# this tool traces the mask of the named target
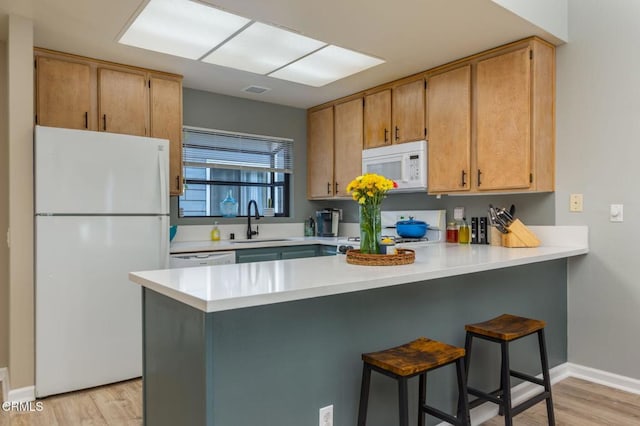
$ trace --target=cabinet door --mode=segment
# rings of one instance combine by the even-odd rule
[[[180,81],[161,78],[150,77],[150,135],[154,137],[166,139],[170,140],[170,174],[169,182],[171,195],[180,195],[182,192],[182,86]]]
[[[90,93],[90,66],[85,64],[38,56],[37,60],[36,75],[36,105],[37,123],[44,126],[61,127],[75,129],[89,129],[90,111],[91,106]]]
[[[264,248],[248,249],[236,250],[236,263],[248,263],[266,261],[281,260],[281,253],[280,248],[276,247],[274,248]]]
[[[364,111],[364,148],[371,148],[391,144],[392,133],[391,128],[391,90],[387,89],[380,92],[365,96]]]
[[[306,258],[319,256],[319,245],[307,245],[303,246],[280,247],[281,255],[281,259],[284,260],[289,259]]]
[[[531,168],[531,69],[529,47],[481,61],[477,65],[477,167],[475,179],[477,190],[517,189],[529,187]]]
[[[335,117],[334,121],[335,125],[335,135],[334,148],[335,152],[334,167],[334,195],[345,197],[349,196],[346,190],[347,185],[357,176],[362,174],[363,123],[363,106],[361,98],[335,105]]]
[[[146,121],[147,101],[146,80],[143,74],[105,69],[98,69],[98,96],[99,130],[114,133],[118,133],[142,136],[146,135]]]
[[[423,79],[417,81],[405,84],[397,87],[393,89],[393,105],[392,109],[393,117],[393,143],[400,143],[425,139],[425,84]]]
[[[333,196],[334,125],[333,106],[309,113],[308,120],[307,163],[307,192],[308,198],[325,198]]]
[[[434,76],[429,78],[427,88],[428,126],[428,186],[429,192],[449,192],[470,190],[469,177],[471,152],[471,65],[466,66]]]

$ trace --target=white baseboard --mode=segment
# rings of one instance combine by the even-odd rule
[[[0,367],[0,380],[2,388],[1,387],[2,395],[2,401],[8,401],[9,383],[9,377],[8,370],[6,367],[2,367],[1,369]]]
[[[10,390],[9,389],[7,401],[16,402],[24,402],[35,401],[35,386],[28,386],[26,387]]]
[[[636,394],[640,394],[640,380],[584,366],[567,362],[569,376],[604,385],[613,388]]]

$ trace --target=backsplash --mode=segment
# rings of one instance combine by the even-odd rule
[[[259,235],[252,237],[258,239],[273,238],[300,237],[304,236],[304,223],[282,223],[278,224],[270,223],[263,223],[252,221],[252,227],[255,231],[257,225],[259,228]],[[178,225],[177,232],[175,237],[172,242],[203,241],[210,240],[210,234],[214,224],[209,225]],[[221,240],[230,240],[230,235],[232,232],[237,240],[246,239],[246,224],[232,224],[224,225],[218,224]],[[358,223],[345,223],[343,222],[339,224],[339,236],[359,235],[359,227]]]

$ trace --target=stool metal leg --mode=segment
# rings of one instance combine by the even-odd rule
[[[369,394],[370,383],[371,373],[371,367],[366,363],[364,363],[362,377],[360,398],[358,419],[357,426],[365,426],[366,424],[367,413]]]
[[[472,340],[473,336],[468,332],[466,332],[465,345],[465,359],[464,357],[465,365],[465,381],[468,383],[469,368],[471,355],[472,344]]]
[[[544,385],[545,392],[548,392],[548,396],[546,400],[546,405],[548,418],[548,422],[549,426],[555,426],[555,421],[553,404],[551,391],[551,387],[547,354],[544,332],[544,328],[538,331],[538,337],[542,370]]]
[[[399,426],[409,426],[408,407],[408,381],[406,377],[398,377],[399,403],[399,419],[400,421]]]
[[[426,415],[423,410],[423,407],[426,403],[426,373],[424,373],[419,375],[419,390],[418,413],[418,426],[424,426],[425,420]]]
[[[468,396],[466,382],[466,371],[464,368],[464,360],[460,357],[456,362],[457,377],[458,383],[458,390],[459,394],[458,399],[457,420],[458,419],[460,425],[470,426],[470,416],[469,409]]]
[[[504,409],[505,426],[512,426],[512,405],[511,398],[510,373],[508,342],[500,342],[501,348],[501,355],[502,359],[501,376],[502,400],[502,405]]]

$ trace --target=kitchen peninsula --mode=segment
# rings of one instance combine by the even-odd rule
[[[417,248],[415,264],[392,267],[368,267],[347,264],[344,256],[325,257],[194,268],[138,272],[130,274],[130,279],[143,287],[144,403],[145,425],[181,424],[219,426],[258,424],[290,426],[316,426],[319,407],[334,405],[334,424],[355,424],[361,369],[360,354],[400,344],[423,335],[455,345],[463,345],[465,323],[483,320],[505,312],[546,320],[550,365],[555,366],[567,361],[567,258],[588,253],[587,230],[583,227],[541,227],[535,229],[543,243],[542,247],[526,249],[471,245],[438,244]],[[393,382],[380,378],[373,380],[370,408],[371,426],[392,425],[396,417],[396,390]],[[477,362],[488,364],[471,372],[470,381],[491,387],[498,368],[498,355],[479,345]],[[455,403],[454,379],[444,372],[433,377],[441,392],[432,392],[434,404],[448,410]],[[538,374],[534,342],[521,341],[512,350],[523,362],[523,371]],[[418,399],[411,388],[410,401]]]

